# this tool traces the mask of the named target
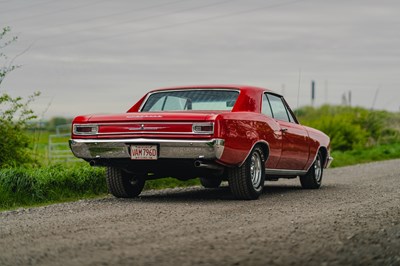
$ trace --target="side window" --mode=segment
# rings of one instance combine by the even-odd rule
[[[270,104],[268,99],[265,93],[264,93],[262,97],[262,113],[270,117],[273,117],[271,110]]]
[[[268,94],[268,98],[270,103],[273,115],[274,118],[280,120],[290,122],[290,120],[288,116],[286,108],[280,97],[274,95]]]
[[[296,121],[293,117],[289,110],[287,110],[287,113],[289,117],[290,122],[295,123],[296,123]]]

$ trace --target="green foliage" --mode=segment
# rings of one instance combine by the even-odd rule
[[[38,168],[26,168],[22,167],[3,169],[0,170],[0,209],[13,208],[20,206],[30,205],[48,202],[64,201],[68,199],[74,199],[89,196],[105,194],[107,190],[104,176],[106,172],[101,168],[93,168],[86,164],[80,163],[73,166],[75,167],[66,167],[62,164]]]
[[[8,73],[9,73],[19,67],[20,66],[13,65],[13,61],[12,59],[10,63],[7,56],[4,52],[1,52],[8,46],[17,40],[17,37],[12,37],[8,38],[7,34],[11,31],[11,27],[4,27],[0,32],[0,60],[5,63],[1,63],[0,72],[0,85]]]
[[[146,181],[144,189],[146,190],[153,189],[173,188],[176,187],[185,187],[189,186],[200,185],[200,183],[199,179],[192,179],[185,181],[181,181],[174,178],[164,178],[162,179],[152,180]]]
[[[70,124],[72,124],[72,118],[58,117],[54,117],[47,121],[46,125],[46,129],[51,131],[55,131],[57,126],[65,125]]]
[[[345,151],[367,147],[379,144],[383,144],[394,143],[400,140],[400,132],[394,125],[400,125],[400,117],[396,114],[384,111],[373,111],[358,107],[338,106],[333,106],[325,105],[319,108],[305,107],[297,110],[298,117],[302,124],[316,128],[326,133],[331,139],[332,150]]]
[[[358,148],[354,150],[344,151],[333,151],[331,155],[335,158],[332,164],[332,167],[339,167],[358,164],[363,163],[400,158],[400,142],[396,142],[398,143],[379,145],[374,147],[366,148]]]
[[[35,93],[26,100],[20,97],[13,97],[4,92],[0,94],[0,133],[1,137],[0,144],[0,167],[21,165],[34,162],[33,161],[29,147],[30,140],[26,132],[28,126],[28,122],[36,117],[34,113],[29,106],[35,98],[39,96],[39,92]],[[9,61],[7,56],[2,50],[17,40],[17,37],[8,38],[7,34],[11,31],[9,27],[4,27],[0,33],[0,66],[0,86],[4,78],[12,71],[19,67],[14,65],[13,60]]]
[[[0,97],[0,134],[2,137],[0,141],[0,167],[23,165],[29,163],[33,163],[33,160],[31,150],[29,146],[31,141],[26,130],[28,127],[28,122],[36,117],[33,111],[28,107],[31,103],[39,94],[38,92],[31,96],[25,101],[20,97],[14,98],[4,92]]]

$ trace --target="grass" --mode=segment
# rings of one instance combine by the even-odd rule
[[[60,164],[46,167],[36,168],[12,168],[0,170],[0,209],[10,209],[23,206],[27,206],[49,202],[57,202],[105,194],[107,190],[104,177],[104,169],[92,168],[85,164],[77,164],[73,167],[65,167]]]
[[[39,168],[20,168],[0,169],[0,210],[15,209],[21,207],[27,207],[96,197],[107,195],[107,189],[105,181],[105,168],[90,167],[87,163],[79,162],[80,163],[61,164],[51,165]],[[396,143],[389,145],[382,145],[373,147],[366,149],[358,149],[344,152],[336,151],[332,155],[335,159],[332,164],[332,167],[337,167],[390,159],[400,158],[400,143]],[[182,181],[172,178],[167,178],[163,179],[146,181],[145,190],[156,189],[191,186],[200,184],[198,179]]]
[[[72,164],[59,164],[36,168],[16,168],[0,169],[0,211],[3,210],[15,209],[21,207],[39,206],[44,204],[57,203],[107,195],[107,188],[105,178],[105,168],[92,167],[85,163],[81,162]],[[150,180],[145,183],[145,190],[199,185],[199,181],[197,179],[186,181],[181,181],[171,178],[166,178],[157,180]]]
[[[332,163],[332,167],[340,167],[364,163],[400,158],[400,143],[394,143],[392,144],[388,144],[376,146],[368,148],[358,148],[353,150],[347,151],[335,151],[331,154],[334,158],[334,161]]]

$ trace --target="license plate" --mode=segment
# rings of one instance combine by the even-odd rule
[[[134,160],[157,160],[157,154],[158,154],[156,145],[131,145],[131,159]]]

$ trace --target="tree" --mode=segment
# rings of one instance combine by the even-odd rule
[[[25,100],[21,97],[11,97],[8,93],[0,91],[0,167],[21,165],[22,164],[33,163],[32,153],[29,147],[30,139],[26,131],[29,121],[37,117],[29,106],[40,93],[37,92],[30,96]],[[8,37],[9,32],[11,31],[10,27],[4,27],[0,33],[0,67],[0,86],[7,75],[19,67],[12,62],[15,60],[10,60],[4,52],[3,52],[5,48],[16,41],[18,37]]]

